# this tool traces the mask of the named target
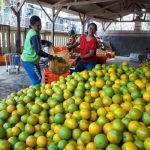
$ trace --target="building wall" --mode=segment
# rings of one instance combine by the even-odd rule
[[[135,32],[119,32],[121,33],[114,32],[110,32],[105,34],[103,38],[105,40],[110,42],[112,46],[116,53],[116,55],[127,56],[129,56],[131,52],[132,53],[144,53],[146,52],[146,48],[150,48],[150,32],[142,32],[138,33],[134,31]]]

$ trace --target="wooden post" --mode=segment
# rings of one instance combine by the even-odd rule
[[[17,16],[17,27],[16,40],[16,51],[17,53],[21,53],[21,38],[20,25],[20,11],[18,11],[16,18]]]
[[[54,36],[55,22],[54,18],[55,16],[55,8],[53,6],[52,11],[52,22],[51,35],[51,41],[53,44],[54,46]]]

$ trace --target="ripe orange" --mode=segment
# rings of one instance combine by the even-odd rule
[[[142,115],[142,113],[139,109],[133,108],[129,111],[128,115],[129,117],[129,118],[133,120],[137,120],[141,119]]]
[[[82,102],[80,105],[80,109],[81,111],[85,109],[90,110],[91,108],[90,103],[88,102]]]
[[[80,120],[79,125],[80,129],[84,131],[88,129],[89,125],[88,121],[86,120]]]
[[[122,132],[121,132],[117,130],[111,129],[113,130],[110,130],[107,134],[107,138],[110,143],[115,144],[119,144],[121,142],[123,137]]]
[[[126,114],[126,111],[125,110],[121,108],[116,108],[118,109],[114,110],[114,114],[115,118],[119,118],[119,119],[123,118]]]
[[[103,87],[105,83],[103,79],[98,79],[95,84],[96,87],[101,88]]]
[[[143,94],[143,98],[146,102],[150,102],[150,91],[145,91]]]
[[[90,110],[84,109],[82,110],[80,110],[80,114],[82,119],[89,119],[91,117],[91,113]]]
[[[145,150],[149,150],[150,146],[150,137],[147,137],[144,141],[144,146]]]
[[[136,131],[136,134],[139,139],[143,141],[148,137],[150,137],[150,129],[149,129],[145,126],[139,126]]]
[[[36,146],[36,142],[37,140],[35,136],[33,136],[31,135],[27,137],[26,141],[26,145],[30,147],[35,147]]]
[[[103,131],[106,135],[112,128],[112,123],[108,122],[109,123],[104,124],[103,129]]]
[[[136,81],[135,79],[135,84],[141,89],[143,89],[145,86],[144,82],[141,80],[137,79]]]
[[[0,142],[0,150],[11,150],[11,145],[9,141],[7,140],[1,139]]]
[[[92,135],[96,135],[102,131],[102,126],[101,126],[96,122],[92,122],[89,126],[89,133]]]
[[[72,118],[70,118],[64,121],[66,122],[63,124],[67,125],[65,126],[71,129],[73,129],[77,128],[78,124],[76,120]]]
[[[112,125],[112,129],[114,129],[120,131],[124,131],[124,127],[125,129],[124,125],[120,119],[115,119],[114,121],[113,119]]]
[[[123,99],[121,95],[120,94],[117,94],[113,95],[112,99],[113,103],[120,104],[122,103],[122,99]]]
[[[137,146],[133,143],[131,142],[125,142],[122,146],[122,150],[138,150]]]
[[[105,107],[106,106],[110,106],[112,103],[112,99],[108,96],[104,96],[102,100],[102,101]]]
[[[95,146],[94,142],[89,142],[86,146],[86,150],[96,150],[96,144]]]
[[[130,132],[135,133],[137,129],[140,125],[138,121],[130,121],[128,125],[128,129]]]
[[[81,133],[80,138],[82,142],[86,144],[90,142],[91,140],[91,134],[87,131],[85,131]]]
[[[39,136],[37,139],[37,146],[41,147],[45,147],[47,142],[47,138],[44,136]]]

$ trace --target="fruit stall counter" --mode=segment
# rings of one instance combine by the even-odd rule
[[[12,150],[10,149],[19,150],[17,149],[26,150],[75,150],[100,150],[98,149],[107,150],[149,150],[150,146],[150,68],[144,66],[137,68],[129,66],[128,62],[124,62],[119,66],[115,64],[110,65],[106,64],[97,64],[91,71],[75,72],[65,77],[61,76],[59,80],[51,83],[43,83],[43,84],[22,89],[15,93],[10,94],[7,98],[1,100],[0,105],[0,150]]]

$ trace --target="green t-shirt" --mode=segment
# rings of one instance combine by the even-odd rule
[[[21,59],[26,62],[30,62],[37,63],[39,62],[40,58],[36,53],[35,49],[33,47],[31,42],[31,38],[36,35],[38,35],[38,34],[34,29],[30,29],[27,34],[26,37],[24,45],[24,49],[22,55],[21,54]]]

